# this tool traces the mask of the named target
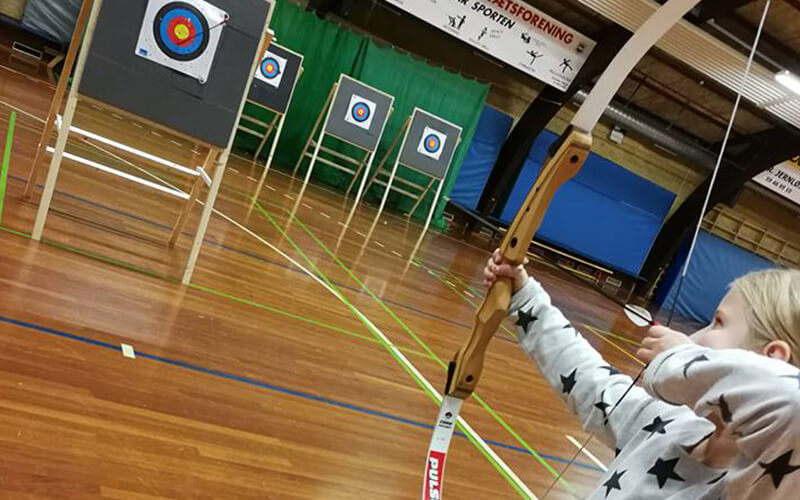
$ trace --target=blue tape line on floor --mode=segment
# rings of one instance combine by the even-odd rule
[[[204,367],[187,362],[138,351],[136,353],[139,358],[143,358],[220,378],[239,382],[280,393],[345,409],[368,415],[382,418],[408,425],[429,430],[433,429],[432,425],[393,415],[379,411],[343,402],[301,391],[278,386],[246,377]],[[112,350],[121,351],[120,346],[113,344],[19,320],[0,315],[0,321],[20,327]],[[486,440],[487,444],[525,454],[532,455],[523,448],[494,441]],[[577,467],[598,472],[603,472],[600,468],[593,465],[579,462],[573,462]],[[538,453],[543,457],[549,460],[564,463],[569,463],[569,459]],[[455,435],[465,439],[465,434],[456,431]]]

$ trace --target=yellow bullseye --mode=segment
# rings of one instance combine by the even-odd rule
[[[178,24],[174,30],[175,35],[178,39],[182,41],[187,39],[190,35],[190,29],[184,24]]]

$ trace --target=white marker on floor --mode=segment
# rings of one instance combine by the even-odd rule
[[[159,137],[161,137],[163,136],[159,133],[155,131],[151,131],[151,134]]]
[[[385,245],[380,242],[376,240],[375,242],[374,240],[374,244],[381,248],[385,248]]]
[[[330,219],[331,217],[331,216],[325,213],[320,211],[320,215],[326,218]]]
[[[392,251],[391,253],[400,258],[404,257],[401,255],[403,254],[401,254],[396,251]]]
[[[229,168],[227,169],[235,174],[239,174],[240,172],[237,170],[233,168]]]
[[[134,359],[136,358],[134,349],[131,345],[123,343],[121,343],[121,347],[123,356],[127,358]]]
[[[578,449],[600,468],[605,472],[607,472],[607,468],[595,455],[590,452],[587,448],[583,447],[579,441],[573,437],[569,435],[565,435],[568,440]]]
[[[132,125],[137,128],[142,129],[143,129],[143,126],[135,122],[131,122]]]
[[[171,143],[179,147],[183,147],[182,143],[178,142],[174,140],[170,140]]]
[[[112,113],[112,116],[117,119],[119,120],[123,120],[123,118],[119,115]]]
[[[250,176],[247,176],[247,179],[253,182],[258,182],[258,179],[256,179]]]
[[[311,206],[306,203],[301,203],[302,206],[307,209],[312,209],[312,206]]]
[[[356,231],[356,234],[360,236],[361,237],[362,237],[366,238],[366,234],[363,233],[359,231]]]
[[[445,283],[446,283],[451,286],[451,287],[456,288],[456,285],[450,281],[446,280],[445,279]]]
[[[201,155],[201,152],[198,151],[194,149],[192,149],[191,152],[195,155]],[[234,170],[231,168],[227,169],[230,170]]]
[[[294,200],[294,196],[293,198],[292,196],[288,194],[284,194],[283,196],[288,199],[290,200]]]
[[[103,111],[102,110],[102,108],[96,105],[92,104],[91,107],[97,110]]]
[[[265,187],[270,190],[274,192],[275,191],[277,190],[273,187],[269,185],[266,185],[265,183]]]
[[[475,298],[477,298],[474,295],[469,292],[465,290],[463,293],[467,296],[474,299]]]

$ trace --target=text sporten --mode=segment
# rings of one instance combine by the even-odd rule
[[[495,9],[489,8],[480,1],[476,1],[472,6],[472,10],[477,12],[505,27],[510,28],[514,27],[517,22],[500,13],[503,11],[529,24],[538,30],[566,44],[570,44],[574,39],[574,34],[568,30],[531,10],[524,5],[511,0],[485,0],[489,3],[498,8]]]

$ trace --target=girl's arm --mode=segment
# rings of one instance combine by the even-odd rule
[[[573,412],[577,414],[586,430],[595,434],[611,447],[623,448],[633,436],[656,417],[667,418],[671,415],[684,412],[685,409],[675,408],[654,399],[638,386],[632,388],[616,409],[611,411],[625,392],[633,383],[630,377],[622,374],[608,364],[551,303],[551,299],[538,282],[530,278],[512,298],[510,313],[517,315],[517,324],[520,328],[520,342],[522,347],[536,363],[540,371]]]
[[[800,466],[800,372],[787,363],[743,350],[714,350],[691,344],[684,344],[661,353],[653,361],[644,376],[645,388],[652,394],[661,399],[693,408],[696,414],[701,416],[713,413],[724,423],[726,432],[734,439],[740,452],[754,462],[760,462],[767,466],[790,450],[797,450],[791,461],[791,466]],[[795,479],[800,485],[800,471]]]

